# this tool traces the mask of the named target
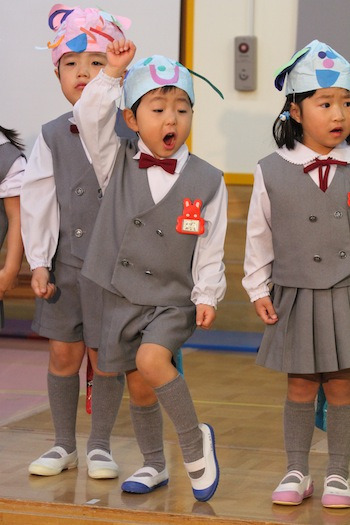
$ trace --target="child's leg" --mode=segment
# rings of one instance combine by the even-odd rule
[[[127,380],[130,399],[130,412],[135,434],[139,447],[144,459],[144,466],[152,467],[160,473],[165,467],[165,461],[163,445],[163,420],[160,406],[154,391],[143,379],[139,372],[137,370],[127,373]]]
[[[206,424],[199,425],[197,417],[190,393],[184,379],[178,372],[171,362],[172,355],[170,351],[164,347],[154,344],[142,344],[137,352],[136,362],[138,369],[148,384],[153,387],[160,402],[175,426],[185,463],[186,468],[190,478],[194,494],[196,498],[204,501],[209,499],[214,493],[218,484],[219,472],[215,452],[213,430]]]
[[[77,456],[75,431],[77,410],[79,395],[79,370],[85,351],[85,346],[83,342],[69,343],[51,340],[50,345],[50,359],[48,375],[48,391],[51,413],[55,431],[55,446],[42,456],[30,464],[29,473],[40,475],[55,475],[67,468],[76,467],[78,462]]]
[[[130,396],[130,413],[136,438],[144,460],[143,466],[139,469],[131,476],[124,481],[121,487],[125,492],[140,493],[148,493],[168,483],[168,472],[166,468],[163,446],[163,420],[160,405],[153,389],[144,380],[138,370],[127,373],[128,388]]]
[[[117,416],[123,396],[125,380],[124,375],[106,374],[100,372],[97,368],[97,352],[89,349],[90,360],[94,370],[94,374],[92,390],[92,401],[91,430],[87,445],[87,454],[88,472],[89,476],[95,479],[103,479],[114,478],[118,476],[118,466],[113,460],[110,449],[110,438]]]
[[[285,448],[287,455],[287,473],[272,495],[272,499],[274,503],[288,504],[298,504],[302,502],[305,497],[311,496],[313,490],[311,477],[309,475],[309,455],[314,428],[315,420],[315,409],[314,400],[318,390],[319,382],[306,379],[305,377],[288,377],[288,395],[285,403],[284,412],[284,434]]]
[[[348,483],[350,454],[350,373],[348,379],[331,379],[323,384],[328,403],[327,416],[327,435],[329,460],[325,483],[325,488],[322,500],[323,505],[328,507],[350,507],[350,488]]]

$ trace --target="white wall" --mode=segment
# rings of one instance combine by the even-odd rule
[[[284,103],[284,96],[274,88],[274,71],[286,62],[295,51],[298,0],[214,0],[195,0],[194,54],[193,69],[207,77],[223,91],[225,98],[224,102],[202,81],[195,79],[195,87],[196,101],[194,109],[194,118],[192,142],[193,152],[225,171],[231,173],[252,173],[256,163],[260,158],[275,149],[271,128]],[[257,90],[253,92],[238,92],[234,90],[233,43],[236,36],[251,34],[251,9],[254,10],[254,31],[258,44],[258,67]]]
[[[54,32],[48,27],[48,14],[51,8],[56,2],[52,0],[13,0],[2,7],[0,20],[1,70],[0,97],[1,102],[0,125],[18,130],[26,145],[29,154],[42,124],[70,110],[70,106],[62,94],[51,60],[50,50],[37,51],[36,46],[43,47],[54,38]],[[180,0],[168,0],[165,5],[163,0],[101,0],[101,2],[89,1],[68,2],[68,5],[79,5],[83,7],[101,6],[105,10],[113,14],[126,16],[132,19],[132,25],[126,36],[134,40],[138,48],[136,59],[153,54],[161,54],[177,59],[179,55],[180,17]]]

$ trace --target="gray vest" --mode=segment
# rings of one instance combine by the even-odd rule
[[[137,149],[137,141],[123,140],[118,154],[114,171],[104,196],[83,269],[83,274],[104,288],[118,295],[126,297],[132,303],[142,305],[175,305],[180,306],[194,304],[189,300],[193,284],[191,269],[193,255],[197,240],[197,235],[176,233],[177,218],[183,214],[183,198],[189,198],[192,202],[196,199],[201,199],[203,203],[202,211],[213,198],[220,184],[222,172],[192,154],[175,183],[159,204],[155,204],[152,198],[147,177],[147,171],[138,168],[138,161],[133,159]]]
[[[91,234],[99,210],[100,196],[100,191],[97,179],[92,166],[88,160],[78,134],[70,132],[70,123],[68,119],[73,113],[67,113],[44,125],[42,131],[44,139],[51,151],[56,188],[56,192],[60,210],[60,220],[59,241],[55,257],[66,264],[81,268],[85,257]]]
[[[9,142],[6,142],[0,146],[0,182],[2,182],[7,175],[10,169],[13,164],[19,157],[24,155],[15,145]],[[5,210],[3,199],[0,199],[0,249],[2,245],[6,236],[8,226],[8,222]]]
[[[266,188],[271,204],[271,222],[274,257],[272,276],[273,282],[282,286],[316,289],[327,289],[333,286],[348,284],[345,279],[350,276],[350,233],[349,226],[350,210],[348,200],[350,189],[350,166],[337,166],[335,175],[327,191],[323,192],[303,170],[303,166],[291,164],[275,152],[260,161]]]

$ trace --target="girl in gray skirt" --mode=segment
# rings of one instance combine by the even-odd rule
[[[271,496],[274,504],[297,505],[313,494],[313,483],[309,472],[308,459],[314,427],[315,399],[321,383],[328,401],[327,429],[329,460],[321,503],[326,507],[350,507],[349,469],[350,445],[350,248],[349,221],[350,191],[350,149],[349,145],[350,123],[350,64],[326,44],[315,40],[298,52],[276,74],[275,86],[280,91],[286,82],[286,100],[281,115],[274,121],[273,134],[279,150],[258,162],[248,217],[244,286],[254,304],[257,315],[267,324],[257,359],[257,364],[288,373],[287,397],[284,409],[284,434],[287,457],[287,473]]]

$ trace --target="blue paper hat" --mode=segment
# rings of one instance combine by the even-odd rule
[[[346,59],[326,44],[313,39],[306,47],[294,54],[289,62],[276,71],[275,86],[281,92],[286,79],[286,95],[311,91],[322,88],[337,87],[344,88],[350,91],[350,64]]]
[[[160,55],[155,55],[140,60],[132,66],[128,72],[124,81],[124,88],[125,106],[130,109],[135,102],[149,91],[165,86],[174,86],[179,88],[187,93],[192,104],[194,104],[195,99],[194,95],[192,78],[188,69],[178,62]]]

